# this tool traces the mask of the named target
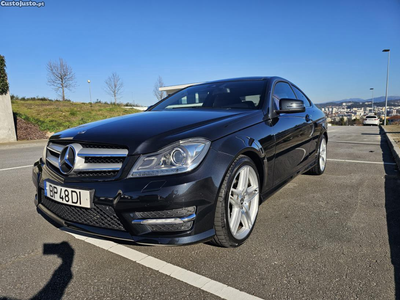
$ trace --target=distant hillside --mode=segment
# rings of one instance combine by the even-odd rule
[[[140,112],[138,110],[131,108],[125,108],[121,105],[117,105],[104,103],[77,103],[69,101],[64,101],[52,100],[44,98],[19,98],[13,95],[12,100],[12,108],[17,117],[19,117],[31,123],[39,126],[40,130],[47,132],[56,132],[83,124],[95,121],[123,115]]]
[[[367,102],[371,102],[372,98],[367,99],[357,98],[347,98],[349,99],[345,99],[327,102],[319,103],[317,104],[325,104],[334,103],[336,104],[341,103],[354,103]],[[373,99],[374,103],[380,102],[384,102],[385,100],[385,96],[382,96],[378,97],[374,97]],[[388,96],[388,101],[391,100],[400,100],[400,96]]]
[[[364,102],[356,101],[358,102],[349,101],[345,101],[342,103],[346,103],[348,108],[360,108],[362,107],[369,106],[371,105],[370,101],[369,103],[365,101]],[[314,104],[320,108],[331,106],[336,106],[341,105],[342,101],[338,102],[318,103]],[[388,100],[388,106],[400,106],[400,96],[398,99],[394,100]],[[374,107],[381,107],[385,106],[385,102],[384,101],[376,102],[374,100]]]

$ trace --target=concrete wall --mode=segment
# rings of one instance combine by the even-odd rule
[[[128,109],[133,109],[131,108],[136,109],[142,111],[146,110],[148,107],[138,106],[139,107],[133,106],[123,106],[123,108]]]
[[[16,134],[13,116],[11,104],[10,94],[8,93],[5,95],[0,95],[0,143],[17,141],[16,140]]]

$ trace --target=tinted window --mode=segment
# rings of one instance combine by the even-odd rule
[[[279,100],[283,98],[296,99],[296,97],[290,86],[287,83],[283,82],[278,82],[275,86],[274,88],[273,97],[275,108],[275,109],[279,109]]]
[[[310,103],[306,96],[297,88],[294,86],[292,86],[295,92],[297,97],[299,100],[303,100],[305,106],[308,107],[310,106]]]
[[[279,99],[283,98],[296,99],[296,97],[288,83],[280,82],[276,84],[274,90],[274,97],[275,97]]]
[[[378,117],[376,116],[368,116],[366,118],[371,119],[375,119]]]
[[[263,96],[265,88],[265,81],[237,81],[235,82],[227,82],[204,84],[187,88],[177,93],[166,99],[152,109],[155,110],[179,109],[183,108],[215,108],[250,109],[256,109],[261,108],[262,102],[261,100]]]

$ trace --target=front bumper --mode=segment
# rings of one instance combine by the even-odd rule
[[[64,182],[40,161],[36,162],[33,168],[32,178],[37,191],[35,202],[38,212],[54,225],[60,227],[67,227],[79,232],[144,244],[157,244],[176,245],[196,243],[211,239],[215,233],[213,226],[214,222],[215,203],[224,174],[232,159],[229,155],[217,152],[211,149],[203,163],[193,172],[171,176],[124,179],[105,181]],[[44,195],[44,181],[48,181],[58,185],[79,189],[88,189],[94,191],[93,208],[89,209],[70,206],[53,201]]]

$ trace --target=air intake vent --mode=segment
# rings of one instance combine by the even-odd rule
[[[90,209],[72,206],[67,205],[56,202],[44,196],[44,193],[42,192],[42,203],[45,207],[58,216],[63,219],[67,221],[73,222],[99,227],[117,230],[125,230],[122,224],[114,211],[113,207],[105,205],[101,205],[95,204],[93,208]]]

